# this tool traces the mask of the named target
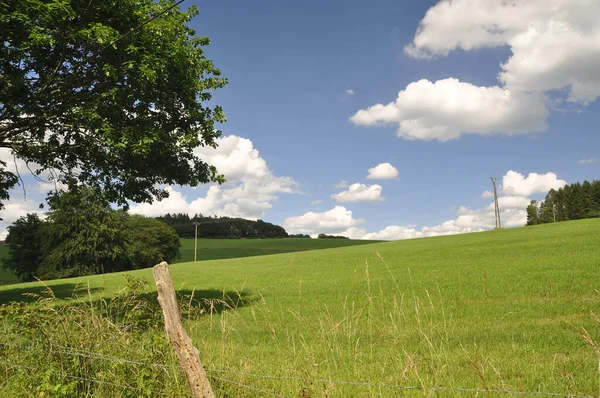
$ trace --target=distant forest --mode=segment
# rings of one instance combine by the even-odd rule
[[[589,218],[596,218],[600,217],[600,180],[595,180],[591,182],[586,181],[565,186],[557,190],[551,189],[546,196],[544,201],[539,202],[532,200],[527,208],[527,221],[526,225],[532,225]]]
[[[284,228],[261,220],[254,221],[239,218],[221,217],[207,217],[200,215],[196,215],[190,218],[187,214],[168,214],[155,218],[164,222],[173,228],[181,238],[194,238],[195,234],[195,229],[194,222],[198,222],[198,238],[227,238],[231,239],[252,238],[287,238],[288,235]]]

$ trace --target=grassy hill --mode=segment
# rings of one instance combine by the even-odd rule
[[[437,386],[490,390],[536,391],[593,396],[600,394],[599,354],[583,339],[586,332],[591,340],[600,343],[600,325],[594,321],[591,312],[600,315],[600,220],[596,219],[469,234],[263,256],[174,264],[171,270],[177,289],[192,294],[197,305],[219,298],[227,303],[220,312],[200,316],[186,323],[208,369],[218,369],[236,382],[289,396],[381,396],[410,395],[423,396],[423,391],[452,396],[461,394],[452,390],[433,390]],[[70,294],[78,282],[83,296],[89,282],[93,297],[110,296],[126,284],[121,274],[47,282],[60,294]],[[36,283],[0,287],[0,302],[19,298],[21,293],[36,289]],[[137,270],[130,274],[151,280],[151,270]],[[249,389],[234,396],[262,396]],[[371,384],[342,384],[335,381],[369,382]],[[415,387],[415,391],[393,388],[398,385]],[[261,378],[255,375],[277,375],[285,378]]]
[[[337,239],[291,239],[198,239],[197,261],[257,256],[282,253],[351,246],[373,243],[373,241]],[[180,257],[174,263],[189,262],[194,260],[194,239],[181,239]],[[0,286],[19,282],[17,278],[11,273],[0,269]],[[0,259],[8,255],[8,245],[0,245]]]
[[[211,260],[257,256],[322,249],[344,247],[361,245],[373,243],[373,241],[337,239],[298,239],[284,238],[282,239],[198,239],[198,247],[197,260]],[[180,258],[176,263],[193,261],[194,257],[194,239],[181,239]]]

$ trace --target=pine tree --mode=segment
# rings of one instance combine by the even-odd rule
[[[582,189],[581,184],[576,183],[570,186],[570,193],[568,197],[569,204],[567,210],[569,219],[574,220],[581,219],[585,218],[584,207],[584,201]]]
[[[531,199],[530,204],[527,208],[527,226],[532,225],[537,225],[538,223],[538,212],[537,201]]]

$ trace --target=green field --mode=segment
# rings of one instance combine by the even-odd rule
[[[175,264],[170,268],[178,291],[194,292],[196,298],[231,297],[237,305],[214,314],[201,316],[185,323],[210,372],[220,372],[238,383],[291,397],[404,396],[475,396],[475,391],[459,391],[452,388],[521,391],[600,396],[600,355],[584,338],[586,329],[590,340],[600,344],[600,327],[590,313],[600,314],[600,220],[594,219],[488,232],[263,256]],[[93,297],[110,296],[126,284],[121,274],[47,282],[59,294],[70,295],[74,287],[85,297],[88,282]],[[39,289],[39,283],[0,286],[0,302],[21,298],[21,293]],[[268,396],[250,389],[229,392],[230,396]],[[151,280],[151,270],[137,270],[131,273]],[[339,381],[362,382],[366,384],[344,384]],[[278,376],[263,379],[257,375]]]
[[[351,246],[373,243],[372,241],[337,239],[198,239],[197,261],[246,257],[321,249]],[[194,239],[181,239],[180,257],[173,263],[189,262],[194,260]],[[0,286],[20,282],[13,274],[0,268]],[[8,255],[8,245],[0,245],[0,259]]]
[[[199,239],[198,244],[197,261],[258,256],[312,250],[353,246],[373,243],[372,241],[337,239],[295,239],[286,238],[282,239]],[[194,260],[194,239],[181,239],[180,258],[175,262],[188,262]]]

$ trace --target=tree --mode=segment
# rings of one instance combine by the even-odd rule
[[[43,223],[37,214],[32,213],[21,217],[8,227],[8,235],[5,242],[8,246],[8,256],[2,259],[2,267],[7,270],[13,273],[22,281],[32,281],[37,274],[37,270],[42,259],[41,239],[40,232]]]
[[[322,233],[318,235],[318,239],[349,239],[348,237],[342,236],[331,235],[323,234]]]
[[[40,278],[51,279],[105,273],[124,270],[128,269],[126,248],[123,232],[123,225],[127,216],[125,212],[112,210],[110,205],[99,190],[85,187],[80,187],[75,191],[52,194],[48,200],[51,210],[48,214],[48,221],[40,231],[43,235],[42,246],[43,257],[38,272]]]
[[[170,262],[174,261],[179,255],[180,239],[175,230],[163,222],[152,218],[145,217],[141,215],[132,215],[127,218],[124,227],[124,236],[128,261],[130,269],[135,269],[151,267],[163,261]]]
[[[574,220],[581,219],[585,218],[585,207],[582,188],[580,183],[576,183],[566,187],[569,192],[568,197],[567,213],[570,220]]]
[[[589,218],[594,212],[592,185],[589,181],[585,180],[581,185],[582,195],[582,218]]]
[[[102,188],[108,201],[123,205],[130,201],[151,201],[169,196],[160,184],[198,185],[202,183],[224,181],[215,168],[202,161],[194,152],[195,148],[206,145],[214,147],[221,133],[214,125],[225,120],[221,107],[204,105],[211,99],[211,92],[226,85],[226,79],[220,77],[220,72],[204,54],[203,47],[209,44],[209,38],[196,37],[194,31],[186,25],[198,12],[195,6],[182,13],[172,0],[124,0],[108,2],[91,2],[87,0],[1,0],[0,5],[0,31],[3,35],[0,50],[0,147],[10,148],[16,157],[36,165],[33,173],[51,172],[71,189],[81,183]],[[9,189],[17,183],[15,175],[0,164],[0,200],[7,200]]]
[[[533,225],[537,225],[538,223],[538,212],[537,201],[531,199],[530,203],[527,208],[527,221],[526,225],[528,226]]]

